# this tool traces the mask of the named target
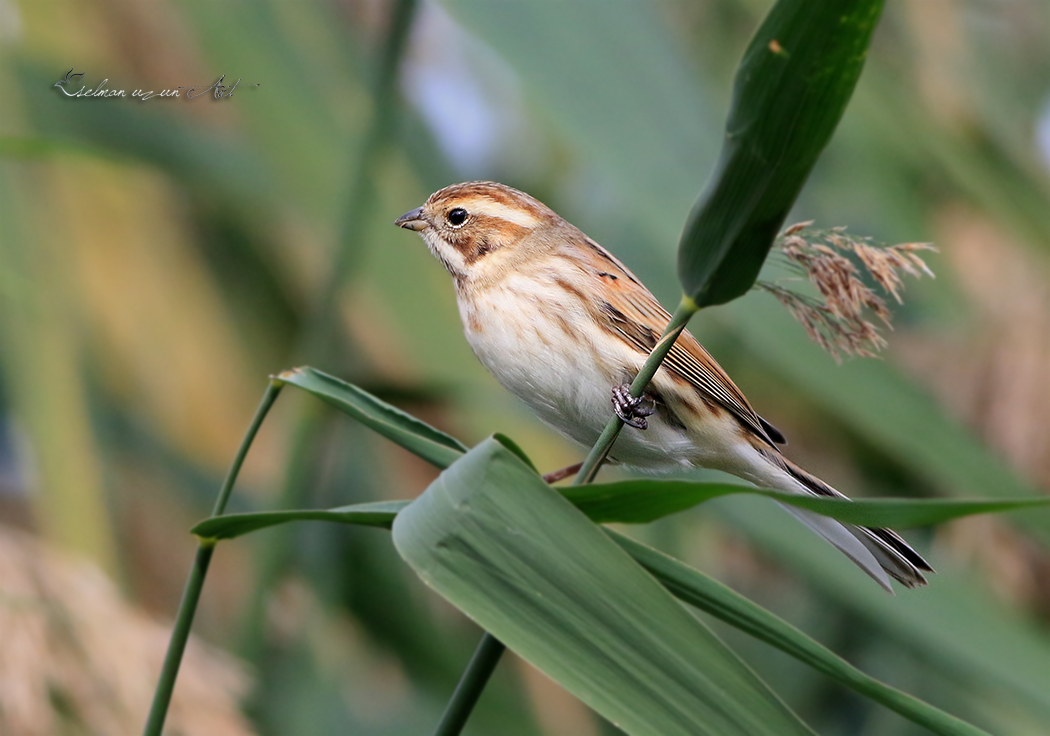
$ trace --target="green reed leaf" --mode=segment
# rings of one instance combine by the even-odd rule
[[[813,167],[840,120],[862,70],[870,39],[881,12],[884,0],[779,0],[754,36],[737,71],[733,104],[728,118],[722,152],[714,173],[689,218],[679,244],[678,272],[686,295],[700,307],[728,302],[746,293],[752,286],[774,240]]]
[[[307,391],[354,418],[366,426],[439,468],[447,467],[467,451],[467,447],[454,438],[405,412],[387,403],[358,387],[310,367],[300,367],[282,373],[274,379]]]
[[[409,564],[428,585],[501,641],[628,734],[812,734],[742,662],[606,536],[506,447],[491,439],[480,444],[442,474],[423,495],[398,514],[393,526],[394,545]]]
[[[1014,499],[910,499],[882,498],[849,500],[788,493],[739,484],[649,479],[634,479],[618,482],[560,489],[569,500],[596,523],[647,523],[721,496],[744,493],[765,496],[786,504],[809,510],[848,523],[866,526],[903,528],[931,525],[970,515],[1050,507],[1050,497]]]

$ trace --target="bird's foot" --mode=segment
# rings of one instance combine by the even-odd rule
[[[634,397],[630,395],[630,387],[627,383],[612,388],[612,403],[615,413],[628,425],[636,429],[645,430],[649,426],[645,417],[651,416],[656,412],[655,403],[651,398],[646,396]],[[651,405],[642,405],[647,401]]]

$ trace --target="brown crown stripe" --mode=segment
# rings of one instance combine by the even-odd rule
[[[468,199],[472,197],[484,198],[501,205],[512,207],[523,207],[537,213],[545,211],[546,207],[529,195],[512,188],[490,182],[469,182],[450,186],[436,192],[429,198],[428,205],[454,199]]]

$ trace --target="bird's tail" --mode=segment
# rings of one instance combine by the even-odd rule
[[[934,572],[928,563],[895,532],[888,529],[864,527],[841,523],[830,518],[785,504],[786,509],[801,521],[840,550],[886,589],[892,591],[887,575],[909,588],[927,585],[923,572]],[[777,453],[762,452],[766,457],[777,465],[808,492],[818,496],[847,498],[830,486]],[[798,488],[781,488],[790,492],[798,492]]]

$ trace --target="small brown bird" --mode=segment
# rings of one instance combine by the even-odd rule
[[[641,399],[631,399],[626,389],[671,318],[645,286],[625,266],[593,240],[536,199],[518,190],[493,182],[470,182],[449,186],[432,194],[424,205],[397,218],[396,225],[419,232],[431,251],[452,275],[467,340],[481,362],[503,386],[526,402],[545,422],[587,448],[595,442],[614,409],[632,428],[621,433],[609,456],[626,465],[652,469],[702,467],[728,472],[763,487],[795,493],[840,497],[844,496],[784,457],[776,445],[786,442],[780,432],[758,415],[730,378],[689,332],[682,333]],[[839,549],[889,591],[891,577],[908,587],[926,584],[922,571],[932,571],[928,564],[893,531],[844,525],[828,518],[788,506],[788,510]]]

